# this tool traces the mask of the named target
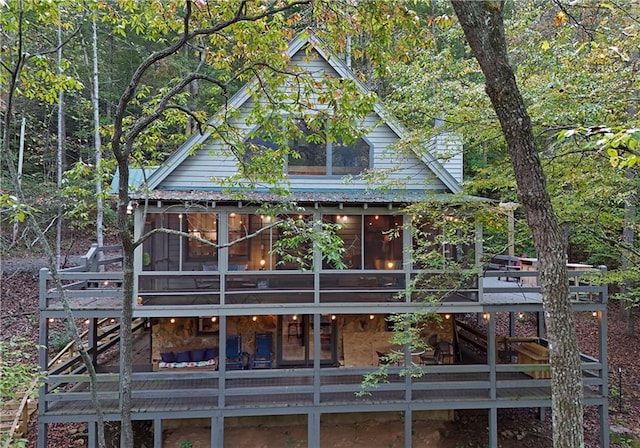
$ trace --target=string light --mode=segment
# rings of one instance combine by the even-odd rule
[[[254,315],[252,318],[252,321],[255,322],[257,321],[257,316]]]
[[[176,320],[175,318],[171,318],[170,321],[171,324],[173,324],[177,321]]]
[[[370,320],[373,320],[375,317],[372,313],[369,317]]]
[[[446,320],[449,320],[451,316],[451,315],[447,313],[448,314],[444,314],[446,315],[444,316]]]

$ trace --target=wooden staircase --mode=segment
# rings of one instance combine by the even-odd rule
[[[23,393],[16,394],[23,397],[20,399],[9,400],[3,403],[0,409],[0,434],[5,434],[10,438],[21,439],[26,435],[30,417],[37,409],[37,400],[29,398],[37,383],[35,381],[29,390]]]

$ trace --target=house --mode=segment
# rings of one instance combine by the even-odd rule
[[[308,446],[318,446],[324,423],[338,415],[402,413],[405,445],[411,446],[413,422],[422,418],[450,418],[457,409],[487,410],[490,446],[497,446],[499,408],[549,408],[551,403],[548,362],[542,306],[533,259],[527,272],[499,266],[500,258],[484,266],[480,226],[476,226],[475,243],[468,248],[440,242],[444,257],[471,256],[470,276],[461,288],[441,294],[439,300],[426,306],[419,294],[407,288],[422,270],[413,258],[412,216],[403,211],[406,204],[461,198],[462,158],[458,140],[447,134],[435,137],[423,148],[397,156],[391,146],[409,134],[377,103],[363,121],[368,131],[353,142],[299,139],[291,143],[302,157],[285,161],[289,191],[285,195],[258,187],[239,196],[217,186],[211,178],[223,179],[238,172],[238,160],[225,151],[225,143],[206,134],[193,136],[147,178],[146,191],[131,193],[133,229],[137,237],[155,228],[171,229],[174,233],[155,232],[136,252],[134,327],[149,341],[133,377],[133,419],[151,422],[154,446],[161,447],[163,430],[178,420],[203,419],[211,428],[211,446],[223,446],[226,423],[237,418],[280,416],[307,423]],[[118,420],[117,376],[101,362],[106,340],[117,328],[121,300],[119,258],[112,248],[92,248],[81,267],[61,272],[76,316],[89,321],[88,343],[101,380],[98,395],[108,420]],[[89,446],[95,446],[95,415],[80,364],[73,359],[58,366],[47,366],[49,354],[48,320],[65,317],[48,271],[41,271],[40,365],[50,373],[39,397],[39,446],[44,448],[49,423],[88,422]],[[600,353],[583,356],[586,402],[600,410],[602,446],[607,446],[607,380],[606,355],[606,289],[580,279],[589,266],[575,265],[574,311],[593,313],[600,332]],[[343,269],[338,269],[307,245],[299,264],[271,250],[287,236],[275,220],[340,224],[337,233],[344,241]],[[318,75],[349,80],[364,92],[368,91],[343,62],[328,52],[320,40],[307,31],[290,44],[291,63]],[[423,312],[426,307],[433,318],[420,335],[427,347],[393,347],[388,315]],[[364,396],[357,395],[364,375],[397,351],[389,370],[389,381]],[[236,126],[246,137],[259,135],[245,123],[246,108],[252,100],[250,85],[231,99],[230,106],[238,111]],[[374,189],[358,175],[367,170],[387,171],[389,190]],[[538,319],[534,335],[518,338],[516,329],[523,314]],[[497,318],[507,318],[511,334],[496,336]],[[271,214],[264,204],[292,203],[291,209]],[[400,374],[407,366],[424,373],[420,377]],[[301,134],[311,133],[303,121],[299,123]]]

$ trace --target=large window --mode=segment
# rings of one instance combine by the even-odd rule
[[[403,227],[402,216],[384,215],[369,215],[365,217],[364,234],[364,253],[365,269],[390,270],[402,269],[403,251]]]
[[[336,232],[343,240],[344,253],[342,260],[348,269],[402,270],[403,252],[403,219],[401,215],[323,215],[323,221],[340,224],[340,229]],[[335,268],[324,262],[322,268],[327,269]]]
[[[178,215],[180,222],[180,230],[185,231],[194,236],[208,241],[213,244],[217,244],[218,240],[218,215],[210,213],[187,213]],[[217,249],[211,245],[205,243],[195,239],[190,238],[186,240],[187,260],[204,260],[212,262],[217,260]]]
[[[298,120],[296,124],[300,132],[300,136],[289,141],[289,146],[296,153],[288,155],[287,164],[288,175],[323,176],[333,176],[358,175],[371,166],[371,148],[367,142],[360,138],[348,143],[340,139],[333,141],[328,140],[325,130],[312,129],[304,120]],[[277,149],[278,145],[258,133],[255,137],[248,140],[246,147],[246,161],[250,161],[253,152],[265,150],[272,151]]]
[[[297,124],[302,134],[299,138],[292,140],[289,145],[300,157],[290,156],[288,160],[288,174],[293,175],[351,175],[358,174],[370,167],[370,146],[361,138],[357,139],[349,144],[339,139],[333,142],[326,138],[326,132],[313,130],[301,119]]]

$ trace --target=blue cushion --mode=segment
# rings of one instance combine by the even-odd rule
[[[199,362],[204,360],[205,359],[205,355],[206,349],[195,349],[190,351],[191,360],[194,362]]]
[[[202,268],[203,271],[217,271],[218,269],[218,265],[216,264],[212,265],[203,265]]]
[[[218,348],[216,347],[212,348],[208,348],[206,349],[204,358],[205,360],[209,360],[214,359],[218,357]]]
[[[171,363],[176,362],[176,355],[172,352],[167,352],[163,353],[160,353],[161,360],[164,362]]]
[[[191,361],[190,356],[190,352],[186,351],[184,352],[178,352],[176,362],[189,362]]]

